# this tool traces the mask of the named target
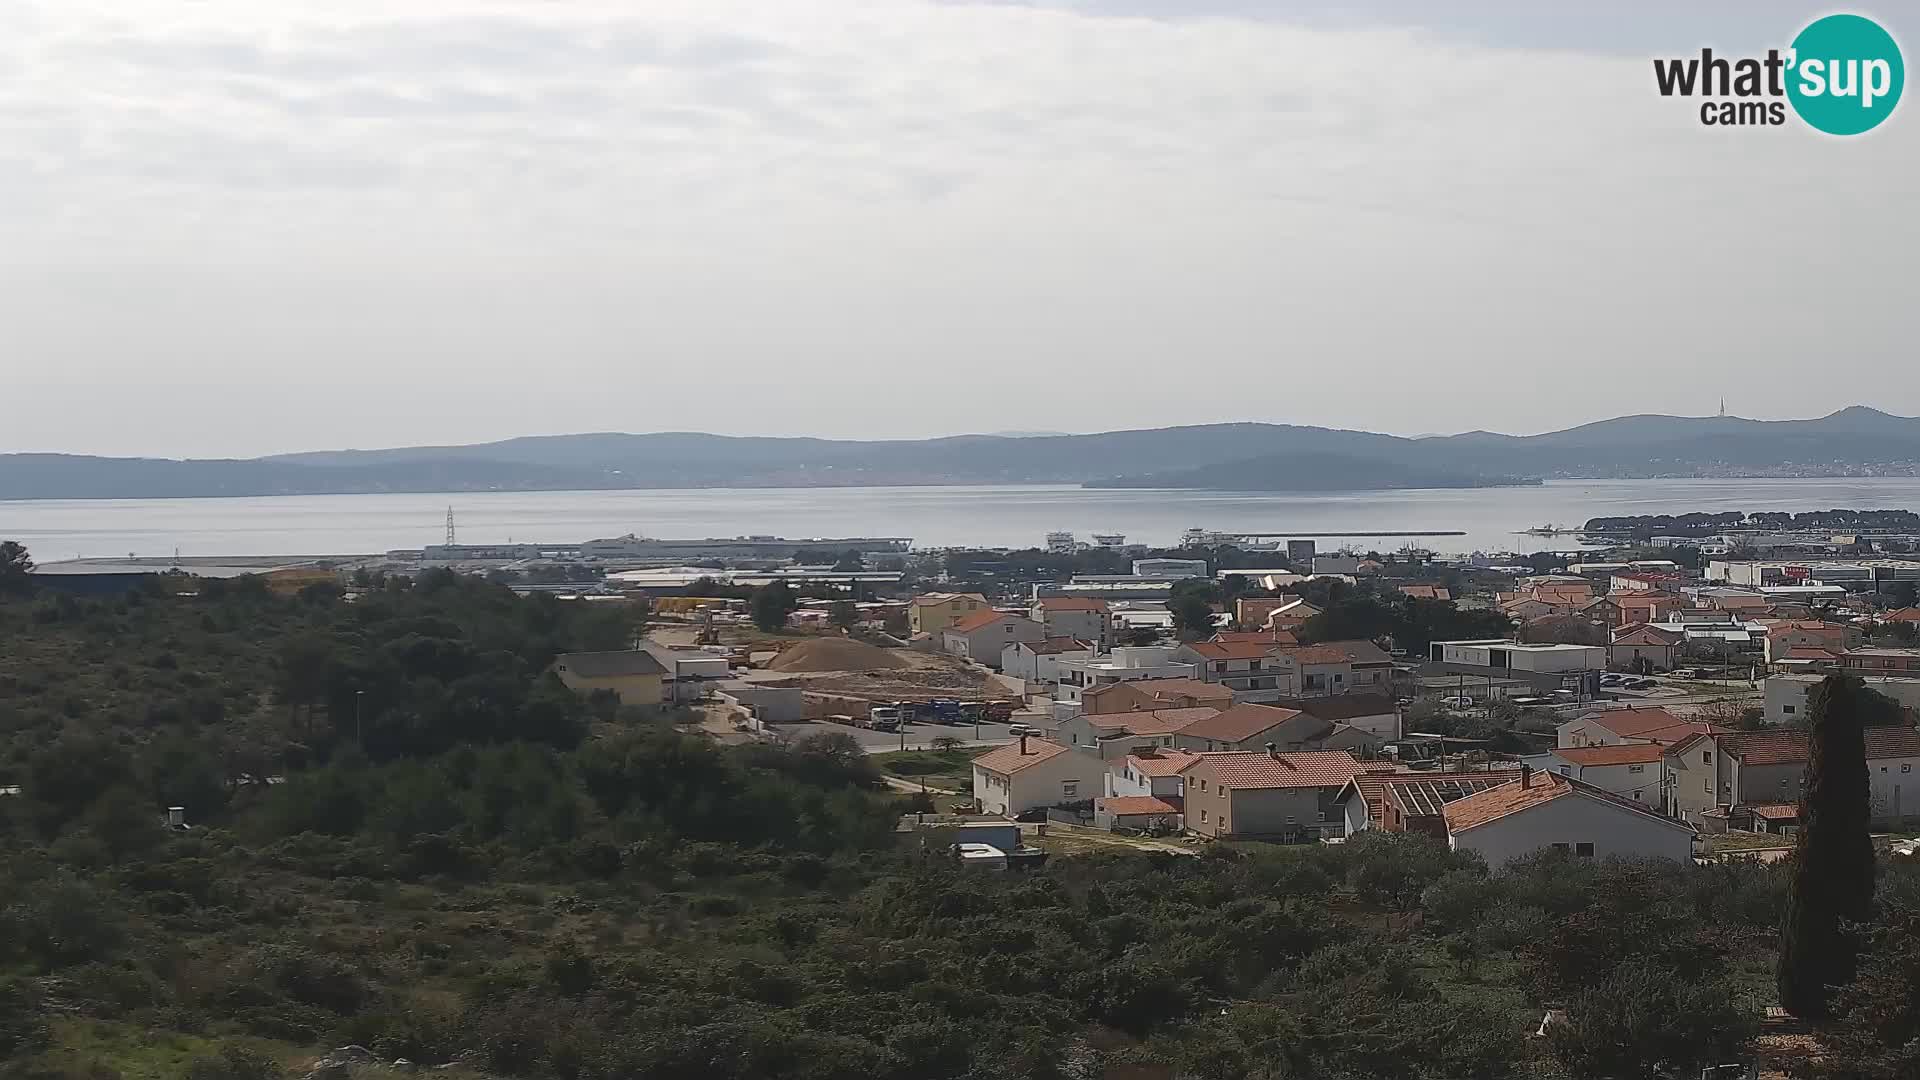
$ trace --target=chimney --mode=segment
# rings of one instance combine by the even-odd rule
[[[1530,788],[1532,770],[1530,764],[1522,763],[1520,771],[1520,781],[1522,789]]]
[[[1022,757],[1028,754],[1027,746],[1027,736],[1023,733],[1019,738],[1019,752]]]
[[[1270,758],[1277,760],[1279,756],[1276,743],[1270,741],[1265,744],[1266,752]]]
[[[184,817],[185,808],[180,806],[169,806],[167,810],[167,826],[174,828],[179,828],[185,825]]]

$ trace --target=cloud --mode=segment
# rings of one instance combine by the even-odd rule
[[[1611,412],[1706,402],[1779,413],[1848,404],[1865,384],[1920,400],[1920,378],[1882,376],[1910,338],[1893,285],[1920,229],[1903,207],[1916,153],[1911,116],[1844,144],[1795,129],[1712,131],[1652,90],[1646,48],[1679,55],[1712,38],[1777,40],[1798,15],[1708,7],[1718,29],[1633,8],[1610,29],[1499,4],[1272,5],[1230,0],[986,4],[899,0],[591,0],[533,5],[482,0],[208,0],[194,4],[0,3],[0,281],[20,313],[8,330],[41,405],[7,433],[15,447],[238,453],[325,445],[452,441],[538,431],[689,426],[662,402],[718,402],[704,426],[727,430],[899,434],[1015,427],[1087,429],[1245,418],[1412,430],[1549,427]],[[154,421],[91,419],[93,386],[169,405]],[[218,410],[149,374],[161,358],[231,390]],[[233,419],[266,414],[292,384],[311,405],[268,426]],[[1830,380],[1816,403],[1799,379],[1815,354]],[[378,385],[401,404],[370,409],[362,385]]]

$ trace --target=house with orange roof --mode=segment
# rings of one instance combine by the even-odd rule
[[[1781,620],[1766,623],[1765,658],[1769,665],[1778,662],[1794,649],[1808,647],[1826,650],[1837,655],[1859,641],[1862,636],[1859,630],[1842,624],[1810,620]]]
[[[1556,731],[1558,748],[1564,748],[1629,743],[1672,744],[1697,733],[1709,733],[1717,729],[1710,722],[1684,719],[1658,706],[1636,706],[1589,713],[1558,725]]]
[[[941,593],[922,594],[911,599],[908,606],[909,627],[912,635],[926,634],[936,636],[958,620],[974,613],[991,609],[991,605],[984,596],[978,593]]]
[[[1406,598],[1446,602],[1450,602],[1452,598],[1449,588],[1444,586],[1428,584],[1409,584],[1398,586],[1398,591]]]
[[[943,652],[999,669],[1007,646],[1021,642],[1039,642],[1049,636],[1041,624],[1013,613],[984,609],[959,618],[940,632],[939,637]]]
[[[1455,851],[1472,851],[1493,868],[1544,850],[1555,850],[1576,858],[1663,858],[1690,864],[1696,831],[1692,826],[1649,807],[1564,775],[1538,772],[1523,766],[1517,778],[1449,803],[1442,808],[1448,844]]]
[[[1415,832],[1445,841],[1446,833],[1442,809],[1446,804],[1511,780],[1510,772],[1404,773],[1391,769],[1368,769],[1356,776],[1335,798],[1341,810],[1348,837],[1370,829],[1392,832]]]
[[[1109,796],[1138,796],[1147,795],[1177,798],[1183,794],[1180,772],[1197,758],[1198,754],[1172,749],[1155,749],[1131,753],[1116,761],[1109,762],[1104,793]]]
[[[1204,753],[1182,771],[1184,827],[1189,831],[1209,838],[1271,838],[1309,840],[1345,833],[1337,795],[1364,768],[1351,755],[1336,751],[1288,753],[1274,752]]]
[[[1809,732],[1800,729],[1779,728],[1748,732],[1721,732],[1697,735],[1668,746],[1663,761],[1668,811],[1712,831],[1737,816],[1739,808],[1758,804],[1798,802],[1804,794],[1804,778],[1811,747]],[[1870,792],[1870,811],[1877,826],[1887,827],[1908,823],[1920,817],[1920,731],[1909,725],[1867,727],[1863,733]]]
[[[1685,632],[1644,624],[1633,624],[1615,629],[1608,647],[1608,661],[1610,667],[1621,670],[1636,671],[1641,669],[1664,672],[1672,670],[1682,654],[1686,640]]]
[[[1183,644],[1172,653],[1174,661],[1195,665],[1205,681],[1226,687],[1232,691],[1236,700],[1251,701],[1298,695],[1300,685],[1299,666],[1275,642],[1255,640],[1251,641],[1202,641]]]
[[[1538,771],[1567,776],[1651,807],[1662,807],[1663,762],[1667,749],[1664,744],[1624,742],[1607,745],[1559,748],[1521,759]]]
[[[1180,796],[1136,796],[1104,796],[1095,802],[1094,826],[1104,830],[1137,829],[1154,833],[1178,831],[1182,826],[1182,800]]]
[[[1194,752],[1254,751],[1271,747],[1282,751],[1333,750],[1370,753],[1379,751],[1383,741],[1367,732],[1347,724],[1325,720],[1301,710],[1245,702],[1186,727],[1173,736],[1174,747]]]
[[[1218,715],[1220,710],[1207,706],[1192,707],[1134,711],[1125,713],[1081,714],[1060,721],[1053,730],[1053,738],[1067,745],[1089,752],[1104,761],[1117,761],[1132,753],[1174,748],[1177,736],[1189,726]]]
[[[1003,648],[1000,667],[1003,673],[1027,683],[1050,684],[1060,680],[1059,663],[1069,661],[1091,659],[1096,653],[1094,645],[1088,641],[1067,637],[1049,637],[1036,642],[1020,641]]]
[[[1082,712],[1088,715],[1201,706],[1224,708],[1234,703],[1233,691],[1228,687],[1194,678],[1153,678],[1112,683],[1083,689],[1079,698]]]
[[[1686,609],[1689,602],[1679,596],[1658,592],[1652,593],[1632,593],[1614,594],[1609,597],[1617,606],[1619,624],[1656,623],[1664,621],[1667,615]]]
[[[1057,743],[1024,735],[1011,743],[997,747],[972,759],[973,795],[985,813],[1011,817],[1031,809],[1089,800],[1101,794],[1105,769],[1096,757]]]

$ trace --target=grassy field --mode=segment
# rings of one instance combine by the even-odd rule
[[[971,749],[962,748],[948,751],[918,750],[894,751],[870,755],[872,762],[885,773],[908,780],[924,781],[929,785],[969,791],[972,783],[972,758],[980,752],[977,748]]]

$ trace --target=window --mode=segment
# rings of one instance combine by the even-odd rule
[[[1712,755],[1711,751],[1702,751],[1701,758],[1703,764],[1712,764]]]
[[[1594,855],[1594,844],[1589,842],[1584,842],[1576,844],[1575,853],[1578,857],[1587,858],[1592,858]]]
[[[1910,773],[1912,768],[1911,764],[1907,763],[1903,763],[1902,768],[1902,773]]]
[[[1643,773],[1645,769],[1644,765],[1628,765],[1628,773],[1633,774]]]
[[[1216,672],[1224,672],[1227,667],[1226,661],[1217,661],[1213,663],[1213,670]]]
[[[1710,778],[1703,778],[1703,792],[1712,795],[1712,784]]]
[[[1569,851],[1569,845],[1566,843],[1553,843],[1551,846],[1556,852],[1565,853]]]
[[[1064,798],[1074,798],[1077,794],[1078,781],[1062,781],[1062,793]]]
[[[1792,705],[1784,705],[1782,708],[1783,713],[1790,715],[1796,713],[1796,707]]]
[[[1216,788],[1217,793],[1219,798],[1223,800],[1227,798],[1228,788],[1221,786]]]
[[[1200,819],[1203,824],[1208,821],[1208,811],[1203,808],[1200,813]]]
[[[1333,676],[1333,680],[1336,684],[1344,681],[1344,675],[1336,672]]]

